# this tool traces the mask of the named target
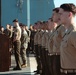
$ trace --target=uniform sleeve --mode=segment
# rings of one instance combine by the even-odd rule
[[[62,40],[63,34],[65,31],[65,29],[63,25],[62,25],[59,30],[59,36]]]
[[[28,38],[29,38],[28,34],[27,35],[26,33],[25,40],[26,38],[25,43],[28,43]]]
[[[70,38],[71,44],[73,46],[76,48],[76,32],[73,32]]]

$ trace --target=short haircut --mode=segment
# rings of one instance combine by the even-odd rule
[[[34,23],[37,24],[37,23],[38,22]]]
[[[37,23],[43,24],[43,21],[37,21]]]
[[[2,25],[1,28],[4,28]]]
[[[18,22],[18,19],[14,19],[13,22]]]
[[[57,14],[59,11],[59,6],[58,8],[54,8],[53,11],[55,11]]]
[[[22,27],[24,28],[25,26],[23,23]]]
[[[47,19],[50,20],[53,22],[53,19],[51,18]]]
[[[72,3],[65,3],[67,4],[63,4],[59,7],[61,8],[65,11],[72,12],[74,16],[76,13],[76,6]]]
[[[43,24],[47,23],[47,21],[43,21]]]

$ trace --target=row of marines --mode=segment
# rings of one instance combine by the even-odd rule
[[[49,20],[44,22],[40,21],[39,21],[36,23],[35,24],[37,31],[34,38],[34,48],[36,56],[37,64],[37,69],[36,74],[39,74],[40,72],[40,75],[76,75],[76,25],[74,20],[76,12],[76,6],[74,4],[70,3],[65,3],[67,4],[62,4],[60,7],[53,9],[53,13],[51,18],[47,19]]]

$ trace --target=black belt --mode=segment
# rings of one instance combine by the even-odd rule
[[[49,56],[56,55],[60,55],[60,52],[53,52],[48,54]]]
[[[48,53],[49,57],[50,56],[54,55],[52,53]]]
[[[53,55],[60,55],[60,52],[53,52]]]

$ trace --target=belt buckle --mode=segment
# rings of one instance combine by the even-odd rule
[[[58,53],[55,53],[55,55],[58,55]]]
[[[63,73],[67,74],[67,70],[60,69],[61,73]]]
[[[60,53],[56,52],[55,55],[60,55]]]

